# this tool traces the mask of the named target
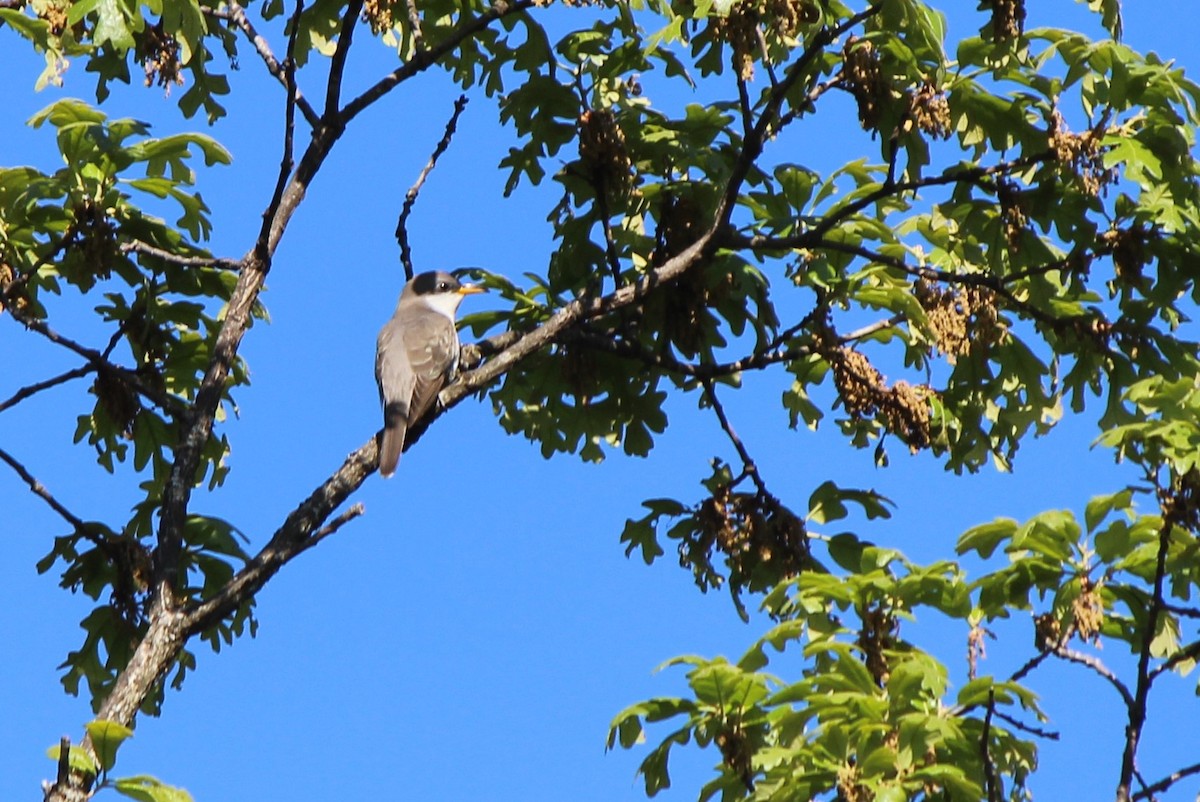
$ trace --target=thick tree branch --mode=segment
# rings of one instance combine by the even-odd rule
[[[407,279],[411,280],[415,274],[412,260],[407,228],[407,220],[414,206],[420,191],[429,175],[436,166],[438,159],[448,148],[456,132],[457,123],[468,102],[467,95],[460,95],[454,104],[454,110],[445,127],[443,135],[435,147],[428,160],[411,187],[407,190],[395,231],[395,236],[400,247],[401,259]]]
[[[355,27],[358,23],[364,0],[349,0],[343,16],[341,29],[331,63],[327,87],[324,115],[325,120],[332,120],[337,116],[341,100],[341,90],[346,62]],[[293,25],[293,34],[296,29],[296,18]]]

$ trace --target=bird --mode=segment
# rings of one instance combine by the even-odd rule
[[[460,348],[455,323],[456,312],[465,296],[485,292],[480,286],[460,282],[451,272],[431,271],[418,274],[405,284],[392,318],[381,329],[377,338],[376,377],[385,420],[380,448],[379,470],[382,476],[389,477],[395,472],[405,441],[407,430],[427,412],[441,390],[457,371]]]

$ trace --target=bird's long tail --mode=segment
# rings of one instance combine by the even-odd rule
[[[403,405],[394,402],[386,405],[384,411],[384,428],[380,445],[379,469],[382,476],[386,478],[394,474],[402,452],[407,430],[407,417],[404,413]]]

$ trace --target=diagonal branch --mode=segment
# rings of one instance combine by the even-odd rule
[[[353,32],[359,20],[363,5],[363,0],[349,0],[343,16],[341,28],[334,53],[331,59],[330,71],[327,86],[324,116],[325,120],[332,120],[337,117],[341,96],[341,90],[347,57],[352,41]],[[293,36],[297,30],[293,26]]]
[[[0,460],[8,464],[29,487],[32,492],[40,498],[78,533],[85,533],[87,529],[83,521],[68,510],[59,502],[55,498],[42,483],[33,476],[24,465],[11,456],[8,452],[0,448]]]
[[[430,49],[417,50],[409,61],[397,68],[344,106],[339,115],[341,125],[346,124],[364,110],[400,84],[432,66],[436,61],[456,48],[464,41],[485,29],[497,20],[527,9],[535,5],[535,0],[495,0],[489,10],[461,25],[451,34]]]
[[[743,464],[742,477],[748,476],[754,484],[762,498],[773,499],[760,474],[756,464],[743,442],[732,427],[724,408],[717,397],[712,379],[705,379],[703,383],[706,396],[714,411],[722,428],[736,451]]]
[[[212,17],[229,20],[237,26],[252,44],[267,68],[268,72],[287,88],[311,128],[317,128],[321,122],[320,117],[304,95],[293,83],[290,87],[282,65],[278,62],[265,38],[259,34],[247,15],[244,7],[235,0],[226,0],[226,10],[220,10],[205,6],[200,7],[203,13]]]
[[[241,268],[241,261],[229,258],[206,256],[184,256],[149,244],[138,240],[131,240],[120,244],[120,250],[124,253],[136,253],[154,257],[169,263],[185,267],[210,267],[235,271]]]
[[[36,394],[45,390],[95,371],[97,367],[93,364],[88,364],[67,371],[52,378],[23,387],[18,390],[8,399],[0,403],[0,412],[4,412],[24,400]]]
[[[1200,773],[1200,763],[1196,763],[1180,769],[1158,781],[1149,785],[1132,795],[1131,800],[1153,799],[1155,794],[1167,790],[1176,782],[1186,777]]]
[[[397,223],[395,233],[401,252],[401,259],[407,279],[413,279],[414,273],[407,229],[407,220],[417,199],[419,193],[429,175],[435,167],[440,156],[447,150],[456,131],[457,123],[468,102],[467,95],[460,95],[454,104],[454,110],[445,127],[442,138],[437,144],[429,159],[413,184],[407,191]]]

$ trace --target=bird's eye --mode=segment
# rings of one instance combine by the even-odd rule
[[[448,290],[449,286],[447,282],[441,281],[443,282],[439,282],[438,287],[439,290]]]

